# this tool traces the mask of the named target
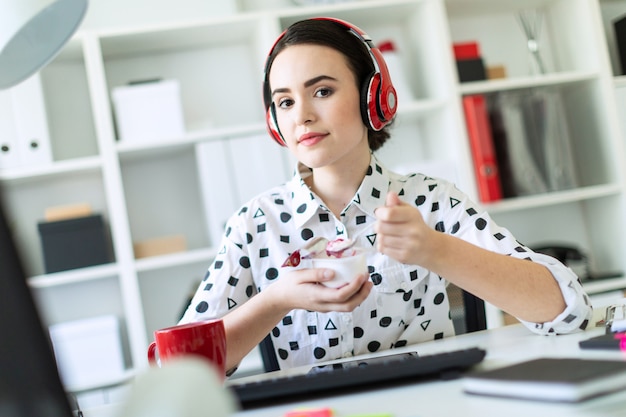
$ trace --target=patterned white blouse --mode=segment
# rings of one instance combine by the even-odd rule
[[[310,191],[303,180],[311,171],[300,164],[293,179],[254,198],[245,204],[228,221],[221,247],[183,317],[181,323],[221,317],[239,306],[283,276],[281,265],[290,254],[314,237],[354,239],[357,245],[368,250],[367,263],[374,287],[368,298],[351,313],[320,313],[294,309],[280,321],[271,332],[273,342],[281,369],[407,345],[454,335],[445,280],[436,274],[418,265],[403,264],[375,251],[376,235],[373,228],[376,221],[374,210],[383,205],[388,191],[396,191],[401,199],[415,206],[421,213],[426,223],[438,231],[452,235],[492,251],[546,265],[559,285],[568,307],[551,323],[522,323],[538,334],[568,333],[587,326],[593,312],[589,300],[575,274],[555,259],[532,251],[518,242],[507,229],[500,227],[451,183],[419,174],[399,175],[386,169],[372,156],[369,170],[353,199],[337,219],[324,205],[320,198]]]

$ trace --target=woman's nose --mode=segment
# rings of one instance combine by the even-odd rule
[[[303,125],[309,123],[314,120],[315,114],[313,106],[308,103],[301,100],[296,106],[294,114],[295,123],[299,125]]]

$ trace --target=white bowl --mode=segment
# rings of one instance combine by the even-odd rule
[[[331,269],[335,271],[335,277],[330,281],[323,282],[327,287],[338,288],[352,281],[360,274],[368,273],[368,270],[366,262],[366,257],[364,253],[358,253],[354,255],[341,258],[335,258],[331,257],[325,258],[315,258],[311,260],[313,268],[320,268]]]

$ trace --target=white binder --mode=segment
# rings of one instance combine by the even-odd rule
[[[19,151],[19,166],[40,166],[52,163],[52,155],[48,125],[40,74],[36,74],[10,90],[12,101],[15,126]]]
[[[212,245],[216,247],[220,243],[226,221],[234,212],[236,208],[236,193],[234,189],[229,166],[230,161],[226,156],[226,145],[223,139],[196,144],[196,158],[199,182],[204,206],[209,237]]]
[[[267,134],[251,136],[231,138],[227,141],[232,162],[232,166],[234,185],[237,191],[236,198],[239,206],[258,194],[278,185],[285,183],[289,177],[289,172],[293,167],[287,166],[286,154],[288,150],[279,146],[270,139]]]

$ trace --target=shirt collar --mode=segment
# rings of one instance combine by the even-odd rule
[[[390,175],[388,171],[378,160],[372,153],[369,167],[357,192],[354,196],[351,203],[359,207],[362,211],[373,217],[375,209],[384,205],[387,193],[389,189]],[[288,184],[288,186],[293,194],[294,211],[293,215],[296,226],[301,227],[313,217],[318,212],[330,212],[319,197],[310,190],[304,180],[304,179],[312,174],[310,169],[298,161],[295,171],[295,175]]]

